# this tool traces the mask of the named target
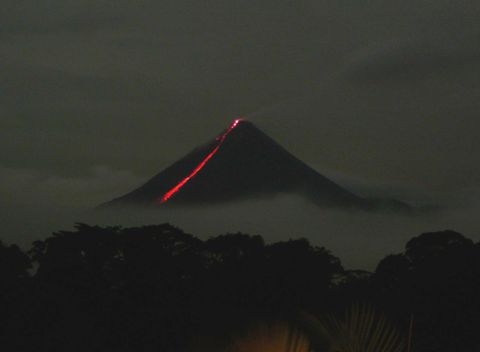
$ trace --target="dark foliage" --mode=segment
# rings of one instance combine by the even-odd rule
[[[36,241],[27,256],[17,247],[0,244],[0,339],[4,351],[192,351],[192,342],[207,336],[223,336],[258,319],[294,319],[298,312],[305,311],[317,315],[339,311],[353,302],[371,302],[386,312],[405,328],[414,317],[414,351],[479,351],[480,347],[477,331],[480,325],[480,245],[453,231],[426,233],[414,238],[408,242],[404,253],[386,256],[379,264],[375,272],[344,271],[339,260],[325,249],[313,246],[305,239],[266,244],[261,237],[238,233],[222,235],[203,241],[168,224],[134,228],[102,227],[77,224],[75,231],[62,231],[43,241]]]
[[[380,262],[372,279],[372,287],[386,304],[405,316],[406,311],[414,316],[417,351],[480,351],[478,332],[480,324],[480,246],[456,232],[450,231],[423,233],[409,241],[403,254],[389,256]]]

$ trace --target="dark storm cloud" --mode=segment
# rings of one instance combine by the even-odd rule
[[[116,13],[113,2],[103,1],[39,1],[21,0],[17,1],[7,0],[2,3],[2,12],[0,15],[0,35],[25,34],[42,35],[47,34],[67,32],[93,32],[105,29],[117,28],[121,26],[126,27],[128,23],[128,17],[123,15],[125,8]],[[117,3],[121,8],[121,1]]]
[[[24,34],[29,34],[42,35],[60,33],[97,32],[102,30],[106,30],[128,24],[124,18],[116,17],[102,17],[90,18],[78,15],[47,23],[9,23],[8,21],[4,21],[0,27],[0,36]]]
[[[139,125],[149,117],[141,114],[146,110],[161,109],[161,104],[176,97],[173,91],[163,87],[158,79],[125,74],[109,75],[99,75],[72,73],[49,68],[33,68],[28,66],[6,65],[0,69],[0,78],[4,91],[0,98],[3,111],[1,136],[5,148],[2,163],[12,167],[24,167],[46,169],[54,168],[57,172],[70,174],[81,173],[92,165],[92,160],[85,154],[96,155],[97,164],[123,153],[124,157],[129,155],[128,148],[141,155],[141,150],[135,148],[136,144],[131,142],[128,133],[142,133],[133,124],[132,115],[140,114],[136,121]],[[113,136],[118,132],[128,145],[122,145],[120,140]],[[121,103],[128,100],[128,107]],[[122,130],[128,125],[129,131]]]
[[[0,98],[0,102],[12,109],[17,108],[36,108],[48,106],[77,107],[81,105],[85,107],[88,102],[105,103],[119,103],[123,100],[128,99],[134,103],[141,103],[150,102],[159,96],[154,95],[154,91],[162,90],[161,82],[154,78],[137,76],[128,76],[120,73],[113,75],[100,75],[73,73],[51,68],[37,68],[29,66],[4,65],[0,71],[0,77],[5,92]],[[164,87],[162,94],[168,94],[168,90]]]
[[[460,74],[464,71],[473,72],[478,71],[480,63],[480,31],[474,35],[464,35],[460,38],[445,38],[439,43],[428,41],[409,43],[388,43],[383,47],[366,50],[348,69],[348,75],[359,82],[381,83],[382,81],[409,80],[416,81],[450,73]]]

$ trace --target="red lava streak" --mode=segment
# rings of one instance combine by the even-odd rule
[[[162,196],[160,200],[161,203],[165,203],[173,196],[187,183],[199,172],[201,171],[208,162],[218,151],[229,134],[242,120],[240,118],[235,120],[227,130],[227,131],[218,137],[217,138],[218,143],[216,147],[204,158],[192,172],[175,186]]]

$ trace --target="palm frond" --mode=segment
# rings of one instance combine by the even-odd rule
[[[406,346],[404,337],[393,324],[389,321],[385,315],[376,311],[372,306],[366,305],[354,305],[347,310],[342,318],[331,316],[322,320],[308,317],[309,323],[313,330],[314,336],[328,342],[330,352],[404,352]]]

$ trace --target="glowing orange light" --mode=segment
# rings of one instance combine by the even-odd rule
[[[234,121],[227,130],[227,131],[218,137],[217,138],[218,143],[216,147],[204,158],[192,172],[175,186],[162,196],[159,203],[164,203],[170,199],[174,195],[187,183],[199,172],[201,171],[208,162],[218,151],[229,134],[243,119],[239,118],[234,120]]]
[[[251,328],[247,333],[233,339],[233,343],[228,350],[230,352],[307,352],[311,351],[309,340],[306,335],[286,323],[279,322],[274,324],[262,324],[256,327]]]

